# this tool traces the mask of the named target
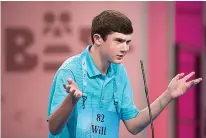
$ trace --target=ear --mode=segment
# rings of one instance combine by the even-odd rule
[[[94,34],[93,37],[94,43],[97,45],[101,45],[102,41],[103,41],[102,37],[98,34]]]

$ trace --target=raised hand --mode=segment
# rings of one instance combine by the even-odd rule
[[[75,99],[78,99],[82,97],[82,93],[79,89],[76,83],[75,84],[75,80],[74,82],[73,80],[69,78],[68,80],[67,80],[69,85],[63,84],[64,87],[68,93],[72,95]]]
[[[190,87],[194,86],[203,80],[202,79],[202,78],[195,79],[188,82],[186,81],[190,78],[196,73],[194,72],[189,73],[188,75],[184,76],[184,73],[179,74],[177,75],[173,78],[168,86],[167,93],[168,91],[169,96],[173,99],[174,99],[184,94]]]

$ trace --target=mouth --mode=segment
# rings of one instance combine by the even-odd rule
[[[119,60],[123,58],[125,56],[123,55],[117,55],[117,57]]]

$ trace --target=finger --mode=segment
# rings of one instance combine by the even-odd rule
[[[187,83],[188,88],[189,87],[193,86],[197,84],[201,81],[202,81],[202,78],[197,78],[199,79],[193,80]]]
[[[199,79],[194,80],[194,83],[195,85],[202,81],[202,78],[197,78]]]
[[[76,99],[80,99],[78,98],[82,97],[82,93],[78,92],[76,92],[75,94],[74,92],[74,96]]]
[[[64,84],[63,85],[67,92],[69,92],[71,88],[71,86],[66,86],[68,85]]]
[[[77,99],[78,99],[78,97],[77,93],[74,93],[74,98]]]
[[[73,95],[74,94],[76,90],[74,89],[68,92]]]
[[[76,87],[78,86],[76,84],[75,81],[70,78],[66,81],[68,81],[69,85],[72,85]]]
[[[80,93],[77,93],[77,97],[79,98],[82,97],[82,93],[78,92]]]
[[[66,90],[67,88],[66,84],[63,84],[63,86]]]
[[[69,86],[71,85],[67,86],[67,91],[70,92],[71,86]]]
[[[179,73],[181,74],[177,74],[175,77],[176,80],[178,80],[185,75],[183,74],[185,73]]]
[[[67,84],[63,84],[63,87],[67,90],[71,88],[72,87],[65,85]]]
[[[72,84],[73,82],[74,81],[70,78],[66,81],[68,81],[68,84]]]
[[[195,76],[195,72],[191,72],[191,73],[187,75],[183,78],[185,81],[192,77],[194,74]]]

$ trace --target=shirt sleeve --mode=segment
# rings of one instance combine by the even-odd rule
[[[68,94],[66,90],[64,89],[63,84],[69,85],[68,84],[67,80],[70,78],[74,80],[75,82],[75,78],[71,70],[67,69],[62,69],[60,70],[56,73],[56,74],[52,83],[51,89],[50,92],[49,102],[48,109],[48,113],[47,120],[48,120],[50,116],[62,103]]]
[[[124,89],[123,94],[122,106],[121,111],[121,119],[124,120],[128,120],[133,118],[136,117],[139,112],[139,110],[137,109],[133,99],[133,94],[131,86],[128,75],[127,76],[127,72],[125,78],[126,78],[126,82],[123,91]]]

